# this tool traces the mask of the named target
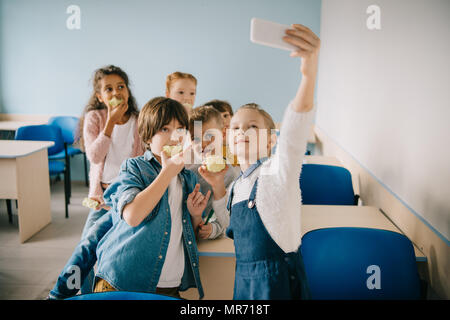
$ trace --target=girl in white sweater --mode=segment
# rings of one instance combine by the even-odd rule
[[[302,258],[299,249],[301,241],[301,198],[299,179],[309,131],[312,124],[314,91],[317,69],[320,40],[310,29],[301,25],[294,25],[286,32],[285,41],[298,48],[290,55],[294,57],[301,57],[301,69],[302,79],[295,97],[286,109],[275,154],[269,154],[276,137],[274,132],[275,126],[269,114],[254,104],[245,105],[238,110],[231,120],[228,138],[231,151],[237,155],[241,170],[241,175],[227,191],[223,183],[223,179],[218,179],[212,174],[202,170],[204,178],[213,186],[214,192],[213,208],[221,225],[228,225],[227,235],[234,239],[236,258],[236,273],[234,292],[234,299],[307,299],[309,295]]]

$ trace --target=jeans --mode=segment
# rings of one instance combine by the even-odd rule
[[[89,293],[93,290],[91,285],[90,287],[88,275],[92,274],[92,284],[93,282],[93,268],[97,260],[96,251],[99,242],[112,227],[112,220],[110,212],[102,215],[101,217],[98,212],[92,216],[97,216],[95,223],[90,219],[86,222],[92,222],[91,226],[86,232],[72,254],[58,278],[56,283],[49,296],[53,299],[64,299],[76,295],[80,288],[79,286],[82,284],[82,293]],[[87,291],[83,291],[83,286]]]
[[[99,218],[101,218],[106,212],[107,214],[107,210],[103,209],[97,210],[92,209],[89,213],[89,214],[82,232],[81,240],[85,239],[88,233],[91,228]],[[81,294],[87,294],[92,293],[93,283],[94,285],[94,278],[95,274],[93,268],[91,268],[83,283],[81,287]]]

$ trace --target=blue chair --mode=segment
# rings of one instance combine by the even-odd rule
[[[65,151],[67,147],[64,142],[61,129],[59,127],[48,125],[32,125],[30,126],[25,126],[21,127],[16,131],[15,140],[51,141],[53,141],[54,145],[48,149],[49,158],[54,155]],[[49,172],[50,176],[64,174],[65,211],[65,217],[68,218],[68,207],[70,195],[69,194],[69,182],[67,166],[62,162],[53,160],[49,160]]]
[[[310,231],[303,236],[301,248],[308,283],[312,299],[325,300],[362,300],[419,299],[421,295],[421,284],[417,269],[414,250],[411,241],[403,235],[395,232],[377,229],[344,227],[346,228],[327,228]]]
[[[112,291],[112,292],[90,293],[92,294],[78,295],[65,300],[181,300],[174,297],[164,295],[149,293],[132,292],[122,291]]]
[[[302,204],[307,205],[356,205],[358,201],[358,196],[355,196],[352,183],[352,178],[350,172],[346,169],[342,167],[316,164],[304,164],[302,168],[300,179],[300,186],[302,198]]]
[[[85,185],[88,186],[87,161],[86,154],[79,149],[72,146],[74,142],[75,138],[75,134],[77,129],[79,125],[79,118],[70,116],[57,116],[49,119],[48,124],[60,127],[62,131],[64,142],[67,146],[67,163],[69,175],[69,182],[71,181],[70,158],[76,155],[81,154],[83,155],[84,163],[84,169]],[[66,159],[66,155],[64,150],[59,153],[53,155],[48,159],[55,160]],[[69,197],[71,194],[71,183],[70,184],[69,193]]]

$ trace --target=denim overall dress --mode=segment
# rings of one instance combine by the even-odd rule
[[[238,300],[310,299],[303,260],[300,251],[285,253],[270,236],[261,219],[255,204],[255,199],[258,179],[252,189],[249,199],[237,203],[231,206],[234,186],[232,187],[227,207],[230,213],[230,224],[226,232],[227,236],[234,239],[236,262],[234,293],[233,299]]]

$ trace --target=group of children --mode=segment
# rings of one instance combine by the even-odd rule
[[[274,123],[270,115],[255,104],[246,104],[234,112],[226,101],[212,100],[194,109],[197,81],[191,74],[176,72],[167,77],[166,96],[153,98],[138,111],[126,73],[118,67],[110,66],[96,70],[93,81],[93,93],[80,121],[81,140],[91,164],[89,197],[97,202],[98,206],[90,211],[81,239],[49,295],[49,299],[63,299],[77,294],[82,283],[81,293],[112,291],[150,292],[180,297],[179,292],[195,286],[201,299],[204,295],[200,279],[198,254],[196,238],[213,239],[221,236],[226,229],[226,235],[234,240],[236,259],[234,299],[293,299],[308,298],[307,281],[299,248],[301,239],[299,177],[311,121],[318,56],[320,41],[312,31],[301,25],[292,25],[283,39],[298,48],[290,54],[301,58],[302,79],[295,97],[286,109],[275,154],[270,154],[276,139]],[[189,160],[202,159],[210,153],[224,155],[228,164],[220,172],[210,172],[202,162]],[[183,151],[170,155],[163,151],[165,146],[183,145]],[[201,123],[200,138],[196,128],[196,123]],[[255,137],[256,146],[248,137]],[[93,270],[97,262],[95,277]]]

